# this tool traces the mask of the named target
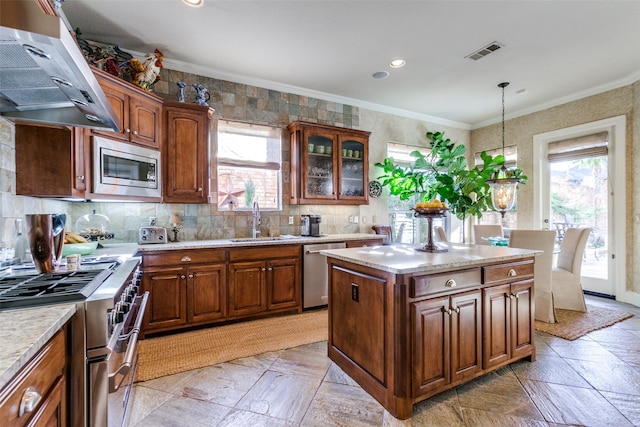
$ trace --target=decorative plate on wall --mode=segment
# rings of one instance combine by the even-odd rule
[[[382,192],[382,188],[381,184],[377,181],[370,181],[369,184],[369,195],[372,197],[376,198],[380,196]]]

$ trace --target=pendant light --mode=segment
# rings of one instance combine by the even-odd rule
[[[499,211],[504,219],[505,213],[513,208],[515,204],[517,184],[522,180],[513,176],[515,175],[503,164],[500,169],[496,170],[491,178],[485,182],[491,186],[491,199],[494,210]],[[505,89],[509,84],[509,82],[504,82],[497,85],[502,89],[502,144],[503,158],[505,153],[505,108],[504,95]]]

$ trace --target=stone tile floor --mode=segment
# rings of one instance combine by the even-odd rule
[[[568,341],[543,333],[536,332],[537,358],[536,363],[518,362],[415,405],[413,418],[402,421],[396,419],[329,360],[326,354],[326,342],[312,344],[237,360],[136,384],[128,426],[270,426],[562,426],[640,426],[640,308],[610,300],[587,296],[587,303],[634,312],[636,316],[607,328],[593,332],[575,341]]]

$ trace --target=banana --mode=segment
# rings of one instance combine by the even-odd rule
[[[71,244],[78,243],[87,243],[87,239],[74,232],[68,231],[66,232],[65,233],[65,243]]]

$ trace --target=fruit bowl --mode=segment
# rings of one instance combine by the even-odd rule
[[[448,210],[447,208],[412,208],[415,212],[414,216],[438,216],[445,215]]]

